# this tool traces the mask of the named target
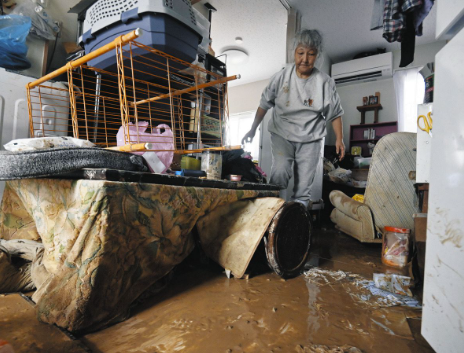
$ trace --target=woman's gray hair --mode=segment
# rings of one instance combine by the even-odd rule
[[[317,56],[319,57],[323,49],[323,39],[321,33],[317,30],[310,30],[306,29],[299,32],[295,35],[293,51],[297,50],[297,47],[301,45],[306,47],[313,48],[317,50]]]

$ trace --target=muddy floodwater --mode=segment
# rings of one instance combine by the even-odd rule
[[[372,274],[393,272],[380,263],[380,245],[365,245],[333,230],[317,231],[313,239],[310,260],[306,269],[315,268],[325,271],[319,276],[308,277],[304,275],[285,281],[267,269],[253,270],[249,279],[228,279],[220,269],[212,264],[197,265],[193,262],[176,271],[168,286],[157,295],[145,300],[134,309],[133,314],[128,320],[101,331],[80,337],[81,342],[95,352],[224,352],[359,352],[354,347],[364,352],[433,352],[420,335],[421,309],[400,306],[388,306],[369,294],[368,290],[359,285],[359,281],[366,279],[372,280]],[[337,271],[352,274],[345,277],[337,275]]]

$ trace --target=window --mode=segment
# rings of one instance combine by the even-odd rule
[[[254,120],[255,112],[251,110],[251,112],[240,113],[238,114],[230,115],[229,120],[229,131],[230,143],[232,146],[236,145],[240,145],[243,137],[251,128]],[[252,143],[245,145],[245,151],[250,152],[253,159],[255,160],[259,160],[259,147],[260,133],[261,125],[257,131],[254,138]]]
[[[425,83],[423,77],[419,72],[420,68],[413,68],[409,69],[401,70],[396,71],[393,77],[397,101],[398,123],[398,131],[409,132],[417,132],[417,105],[423,103],[425,91]]]

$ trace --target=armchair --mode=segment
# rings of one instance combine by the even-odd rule
[[[383,241],[375,236],[377,232],[381,232],[385,226],[390,226],[414,229],[413,214],[418,212],[417,197],[414,187],[415,180],[411,180],[409,174],[416,169],[416,133],[397,132],[385,136],[379,140],[374,150],[368,176],[367,185],[364,197],[364,204],[350,198],[340,191],[336,190],[332,191],[329,196],[331,202],[334,207],[330,217],[335,224],[337,229],[352,236],[360,241],[373,243]]]

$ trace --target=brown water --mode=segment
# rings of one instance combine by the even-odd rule
[[[355,284],[355,279],[364,277],[372,280],[372,272],[385,273],[387,269],[380,263],[380,247],[364,245],[344,235],[330,231],[317,234],[311,253],[310,263],[323,269],[348,271],[361,276],[339,280],[328,276],[329,284],[323,279],[308,279],[303,276],[286,281],[269,272],[252,276],[247,280],[229,279],[214,267],[190,268],[177,275],[163,292],[139,305],[131,318],[123,322],[96,333],[86,335],[80,339],[95,352],[230,352],[324,352],[329,350],[315,350],[314,345],[341,346],[354,346],[365,352],[434,352],[423,345],[417,327],[421,314],[420,310],[401,307],[381,307],[373,301],[359,299],[368,292]]]

